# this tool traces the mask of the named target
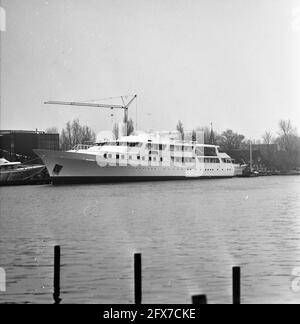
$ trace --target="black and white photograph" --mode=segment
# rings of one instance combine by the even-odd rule
[[[0,0],[0,304],[98,304],[98,320],[116,320],[199,319],[204,304],[300,304],[300,0]]]

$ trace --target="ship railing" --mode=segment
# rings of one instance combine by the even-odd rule
[[[179,140],[175,139],[177,140],[172,140],[171,144],[180,145],[188,144],[190,145],[194,145],[211,146],[218,147],[219,149],[219,145],[208,144],[199,142],[200,141],[186,140]]]
[[[95,145],[87,144],[78,144],[74,146],[72,150],[73,151],[86,150],[94,146]]]

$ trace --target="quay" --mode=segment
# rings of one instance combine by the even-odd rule
[[[48,185],[53,183],[49,177],[45,177],[45,178],[38,179],[20,180],[12,181],[0,182],[0,187],[13,186],[23,186],[44,185]],[[239,176],[235,177],[238,178],[246,178],[259,177],[280,176],[293,176],[300,175],[300,171],[294,171],[296,172],[280,173],[273,174],[267,173],[269,174],[264,173],[252,174],[246,174]]]
[[[10,181],[0,182],[0,187],[11,186],[25,186],[40,185],[44,185],[52,183],[50,182],[52,181],[48,178],[43,178],[45,179],[36,179],[22,180]]]

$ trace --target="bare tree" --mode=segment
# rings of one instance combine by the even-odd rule
[[[235,133],[231,130],[225,130],[227,131],[223,132],[220,138],[220,143],[219,143],[222,149],[223,150],[227,151],[235,149],[240,149],[241,147],[241,145],[245,138],[245,136],[237,133]]]
[[[279,134],[282,135],[287,136],[291,135],[295,135],[296,134],[296,130],[292,125],[291,121],[289,120],[280,120],[279,123]]]
[[[113,130],[112,130],[115,140],[118,140],[119,138],[119,127],[117,123],[116,122],[113,126]]]
[[[134,132],[134,123],[132,119],[129,119],[127,123],[127,136],[129,136],[133,134]]]
[[[134,123],[132,119],[129,119],[128,121],[128,117],[124,117],[123,121],[126,126],[127,135],[126,133],[125,135],[129,136],[133,134],[134,132]]]
[[[293,127],[291,121],[289,120],[280,120],[279,125],[279,137],[277,138],[277,142],[282,150],[285,151],[291,151],[295,149],[295,146],[297,142],[297,133],[296,128]]]
[[[270,131],[266,131],[264,135],[262,136],[263,142],[264,144],[268,144],[269,145],[273,143],[274,141],[274,139],[272,133]]]
[[[177,124],[176,129],[178,132],[182,141],[184,140],[184,130],[183,123],[179,120]]]
[[[66,128],[62,130],[60,138],[61,149],[66,150],[72,149],[75,145],[79,144],[83,144],[89,142],[94,142],[96,137],[94,132],[87,126],[81,126],[79,120],[77,119],[72,122],[68,121],[66,125]]]
[[[134,123],[132,119],[129,119],[126,123],[125,120],[124,118],[124,122],[126,129],[126,134],[123,135],[129,136],[133,134],[134,132]],[[120,139],[119,138],[119,126],[116,122],[113,126],[112,132],[115,139],[116,140]]]

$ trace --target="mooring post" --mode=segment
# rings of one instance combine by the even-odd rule
[[[141,304],[142,302],[142,259],[141,254],[134,254],[134,280],[135,304]]]
[[[233,267],[232,272],[232,286],[233,300],[233,304],[240,304],[241,302],[241,272],[240,267]]]
[[[205,295],[196,295],[192,296],[192,304],[199,304],[203,305],[207,304],[207,296]]]
[[[53,295],[54,303],[56,304],[60,304],[61,301],[60,296],[60,259],[61,251],[60,246],[55,246],[54,249],[54,291]]]

